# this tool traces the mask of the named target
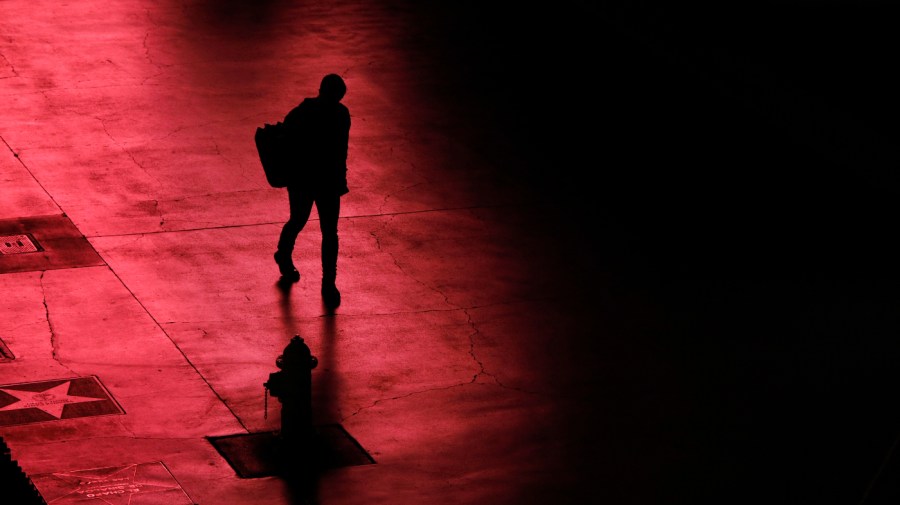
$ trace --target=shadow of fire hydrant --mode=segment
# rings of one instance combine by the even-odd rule
[[[276,360],[276,365],[281,371],[271,373],[264,387],[281,403],[281,429],[278,435],[281,465],[307,467],[312,464],[315,450],[315,430],[312,423],[312,405],[311,370],[317,367],[318,361],[300,336],[296,335],[291,340],[282,353]]]

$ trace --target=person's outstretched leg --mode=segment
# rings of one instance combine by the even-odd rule
[[[322,263],[322,297],[327,307],[334,308],[340,305],[341,301],[340,293],[335,285],[338,254],[338,221],[340,210],[340,196],[330,196],[315,200],[319,216],[322,239],[321,251]]]
[[[300,275],[292,262],[292,254],[297,236],[304,227],[308,220],[312,209],[313,199],[310,195],[303,194],[301,191],[288,188],[290,211],[289,219],[282,228],[274,258],[279,268],[281,275],[287,280],[294,282],[299,281]]]

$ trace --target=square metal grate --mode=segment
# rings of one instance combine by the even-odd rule
[[[291,462],[284,459],[286,455],[281,453],[281,441],[277,432],[262,432],[208,438],[212,444],[227,461],[241,478],[254,478],[277,475],[281,473]],[[350,434],[339,424],[330,424],[316,427],[316,435],[309,454],[295,454],[290,457],[298,461],[303,458],[311,462],[314,470],[322,470],[360,465],[375,464],[374,460]]]
[[[7,255],[37,252],[42,251],[41,247],[30,233],[25,234],[9,235],[0,235],[0,255]]]

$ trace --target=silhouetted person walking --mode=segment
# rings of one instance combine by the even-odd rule
[[[318,96],[307,98],[287,114],[284,122],[290,129],[295,140],[298,156],[296,171],[287,186],[290,209],[290,215],[281,232],[274,258],[284,279],[293,282],[299,281],[300,275],[292,262],[292,254],[297,236],[309,219],[313,204],[316,205],[322,237],[321,251],[322,271],[322,283],[321,292],[326,306],[333,308],[340,304],[340,293],[335,285],[338,250],[338,220],[340,209],[340,197],[349,192],[346,179],[349,132],[351,120],[348,108],[340,103],[346,92],[346,86],[342,78],[335,74],[327,74],[321,81]]]

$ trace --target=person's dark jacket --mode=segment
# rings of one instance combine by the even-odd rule
[[[349,192],[347,185],[347,159],[350,123],[349,110],[342,103],[317,97],[305,99],[286,115],[284,122],[293,132],[297,153],[297,168],[292,181],[288,186],[315,193],[333,193],[343,195]]]

